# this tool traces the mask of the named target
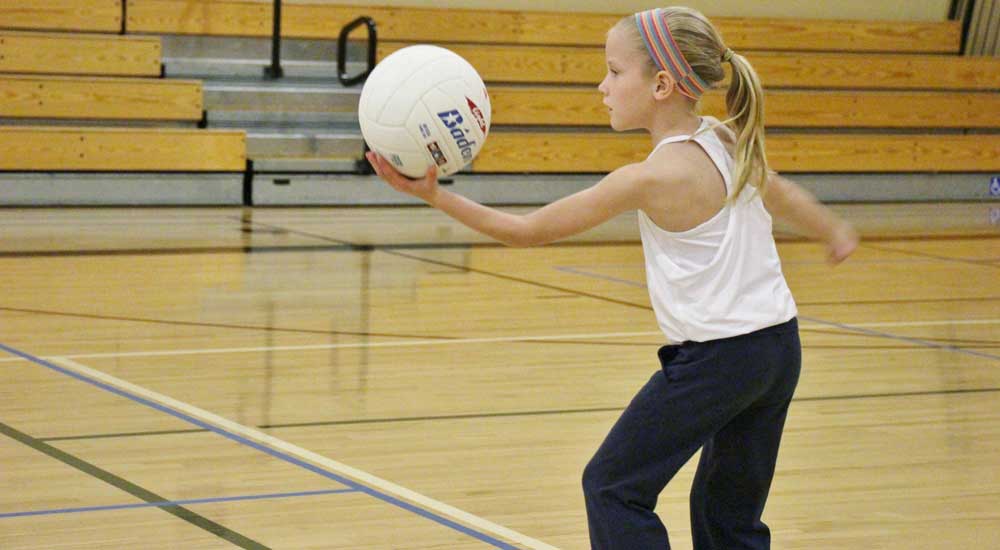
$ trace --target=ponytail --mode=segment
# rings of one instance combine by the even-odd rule
[[[735,167],[734,171],[735,189],[730,199],[737,198],[748,183],[754,186],[763,194],[766,186],[768,166],[765,148],[764,121],[764,97],[759,77],[746,58],[727,49],[723,55],[723,59],[728,57],[732,67],[731,81],[726,96],[726,105],[729,118],[725,123],[730,124],[736,135],[736,149],[734,153]]]

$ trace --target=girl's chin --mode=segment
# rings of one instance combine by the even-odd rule
[[[636,127],[625,124],[622,121],[611,118],[610,125],[613,130],[621,132],[636,129]]]

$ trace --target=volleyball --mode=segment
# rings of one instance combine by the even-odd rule
[[[459,171],[474,159],[486,140],[491,120],[491,107],[485,85],[475,68],[459,55],[444,48],[428,45],[416,45],[403,48],[384,58],[371,72],[361,92],[358,113],[361,132],[369,147],[391,163],[402,174],[414,178],[423,176],[432,164],[437,166],[439,176],[446,176]]]

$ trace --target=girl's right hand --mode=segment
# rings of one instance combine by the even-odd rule
[[[374,152],[366,152],[366,158],[379,176],[397,191],[414,196],[432,205],[439,190],[436,167],[432,164],[423,178],[417,179],[412,179],[400,173],[384,158]]]

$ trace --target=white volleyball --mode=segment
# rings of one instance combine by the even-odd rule
[[[415,45],[398,50],[381,61],[368,77],[360,96],[358,116],[362,133],[369,147],[393,164],[398,171],[410,177],[422,177],[433,163],[437,165],[439,177],[458,172],[474,159],[486,140],[491,120],[491,107],[486,87],[476,70],[462,57],[444,48],[428,45]]]

